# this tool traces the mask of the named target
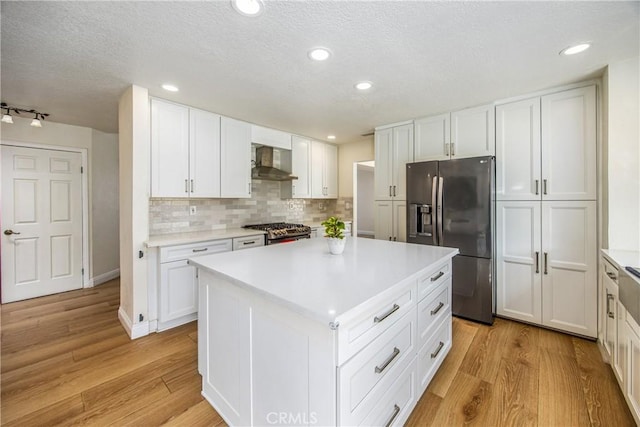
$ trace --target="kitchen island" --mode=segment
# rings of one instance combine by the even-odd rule
[[[326,239],[312,239],[242,251],[202,256],[188,261],[198,268],[199,294],[198,332],[198,367],[203,379],[203,395],[230,425],[403,425],[451,346],[451,258],[458,253],[457,249],[367,239],[349,238],[343,255],[329,255]]]

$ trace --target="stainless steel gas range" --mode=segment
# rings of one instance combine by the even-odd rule
[[[265,231],[265,244],[269,245],[281,243],[291,242],[302,239],[307,239],[311,237],[311,227],[300,224],[282,223],[255,224],[242,226],[245,228]]]

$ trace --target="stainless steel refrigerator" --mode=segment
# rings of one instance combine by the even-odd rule
[[[493,282],[495,276],[494,253],[494,231],[495,201],[494,196],[495,166],[494,157],[477,157],[464,159],[420,162],[407,164],[407,241],[411,243],[452,247],[458,248],[460,253],[452,259],[452,310],[454,315],[492,325],[495,312],[495,293]]]

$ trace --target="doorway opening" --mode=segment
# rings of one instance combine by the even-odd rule
[[[374,238],[375,234],[374,221],[374,179],[375,161],[354,162],[353,177],[353,182],[354,186],[353,191],[353,208],[354,212],[353,217],[353,232],[356,237]]]

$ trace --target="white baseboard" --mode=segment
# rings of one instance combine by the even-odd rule
[[[112,270],[94,277],[90,280],[91,286],[96,286],[116,278],[120,276],[120,269],[118,268],[113,270]]]
[[[121,305],[118,311],[118,317],[121,323],[125,330],[132,340],[145,336],[149,334],[149,322],[145,321],[134,324],[132,322]]]

